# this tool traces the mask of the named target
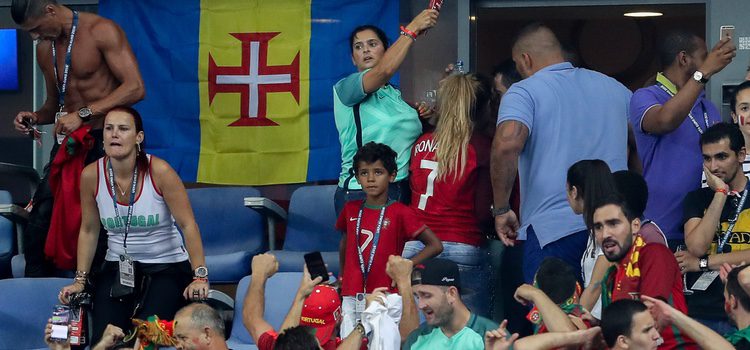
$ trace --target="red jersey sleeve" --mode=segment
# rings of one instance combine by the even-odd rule
[[[336,222],[335,227],[337,231],[346,233],[347,229],[347,205],[345,205],[340,214]]]
[[[424,232],[427,227],[422,220],[418,218],[413,208],[403,205],[397,202],[399,210],[399,219],[401,222],[401,227],[402,229],[400,233],[403,238],[407,241],[412,240],[416,240],[419,235]]]
[[[679,270],[675,257],[665,245],[651,243],[641,249],[640,254],[641,262],[639,266],[641,275],[640,290],[641,295],[645,295],[656,298],[660,298],[664,300],[669,300],[675,281],[675,277]]]
[[[271,330],[264,333],[259,337],[257,346],[259,350],[274,350],[275,342],[278,336],[277,332]]]

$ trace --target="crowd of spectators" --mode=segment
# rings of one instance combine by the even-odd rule
[[[611,76],[576,66],[552,29],[538,22],[522,28],[512,44],[512,58],[497,67],[490,78],[449,65],[437,87],[437,104],[407,103],[390,81],[423,34],[438,24],[440,11],[428,8],[413,18],[392,43],[381,28],[363,24],[348,35],[355,71],[332,86],[334,117],[341,146],[341,171],[332,204],[338,216],[340,275],[311,277],[307,267],[283,324],[277,329],[264,319],[266,284],[279,271],[276,256],[266,253],[252,257],[251,282],[243,303],[242,322],[259,349],[549,349],[564,348],[627,349],[750,349],[750,205],[749,201],[750,82],[741,83],[733,93],[727,123],[705,92],[705,83],[730,64],[737,53],[731,38],[723,38],[709,50],[703,38],[683,30],[667,33],[657,51],[660,68],[653,85],[632,92]],[[19,112],[13,123],[21,133],[36,133],[35,124],[55,123],[55,133],[78,152],[53,151],[53,160],[35,197],[26,236],[27,277],[50,275],[52,262],[58,269],[75,271],[73,282],[59,291],[59,302],[66,305],[78,293],[92,293],[92,349],[141,345],[125,336],[133,318],[173,320],[168,344],[180,349],[227,349],[225,323],[219,312],[204,303],[210,287],[201,238],[183,183],[167,162],[146,153],[142,119],[132,105],[145,95],[135,58],[119,25],[96,15],[74,11],[51,0],[13,0],[12,18],[40,42],[37,53],[64,52],[66,57],[38,55],[48,86],[47,102],[37,112]],[[513,306],[493,282],[492,244],[508,247],[499,280],[513,296]],[[49,324],[43,337],[51,349],[70,349],[69,342],[52,340],[53,324]],[[59,221],[62,204],[78,222]],[[505,315],[493,314],[495,303],[504,303]],[[77,225],[73,238],[58,228]],[[72,186],[74,196],[60,186]]]

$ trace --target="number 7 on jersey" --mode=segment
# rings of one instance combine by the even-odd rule
[[[431,171],[427,177],[427,181],[425,193],[420,195],[420,199],[417,207],[421,210],[425,210],[429,197],[433,196],[434,187],[434,183],[437,176],[438,163],[435,161],[424,159],[422,159],[420,163],[420,169],[428,169]]]

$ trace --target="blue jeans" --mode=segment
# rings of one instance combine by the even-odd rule
[[[366,196],[365,192],[361,190],[347,190],[341,187],[337,187],[334,197],[334,205],[337,217],[339,216],[344,207],[345,203],[354,200],[364,200]],[[409,182],[408,178],[403,180],[395,182],[389,184],[388,193],[388,198],[397,201],[407,204],[409,203],[411,193],[409,189]]]
[[[526,283],[532,284],[534,279],[535,274],[539,266],[544,259],[551,256],[556,257],[566,262],[573,268],[575,275],[581,283],[581,259],[586,247],[588,239],[589,231],[585,230],[580,231],[559,239],[548,244],[542,248],[535,233],[531,224],[527,229],[527,239],[524,243],[523,271],[524,275],[524,279]]]
[[[462,291],[461,296],[462,301],[472,312],[488,318],[492,317],[491,316],[490,294],[495,287],[490,284],[489,259],[489,253],[487,249],[483,247],[478,247],[466,244],[453,242],[442,242],[443,246],[443,252],[436,257],[448,259],[457,263],[459,270]],[[418,241],[411,241],[406,243],[402,256],[409,259],[414,256],[424,248],[424,244]]]

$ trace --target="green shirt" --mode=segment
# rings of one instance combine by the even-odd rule
[[[449,338],[442,331],[439,327],[434,327],[424,323],[417,329],[410,334],[402,348],[404,350],[441,350],[445,349],[478,350],[484,349],[484,335],[487,331],[497,329],[500,325],[490,320],[472,313],[466,326],[460,331]]]
[[[362,129],[362,145],[372,141],[385,144],[392,148],[397,154],[397,181],[407,178],[411,149],[415,141],[422,132],[421,124],[417,111],[402,99],[400,91],[388,84],[369,94],[365,94],[361,79],[366,71],[354,73],[336,83],[334,87],[334,116],[341,146],[342,166],[338,185],[343,188],[352,189],[361,189],[355,178],[351,177],[352,160],[358,149],[356,139],[357,130],[354,118],[354,111],[353,106],[360,102],[360,113]]]

